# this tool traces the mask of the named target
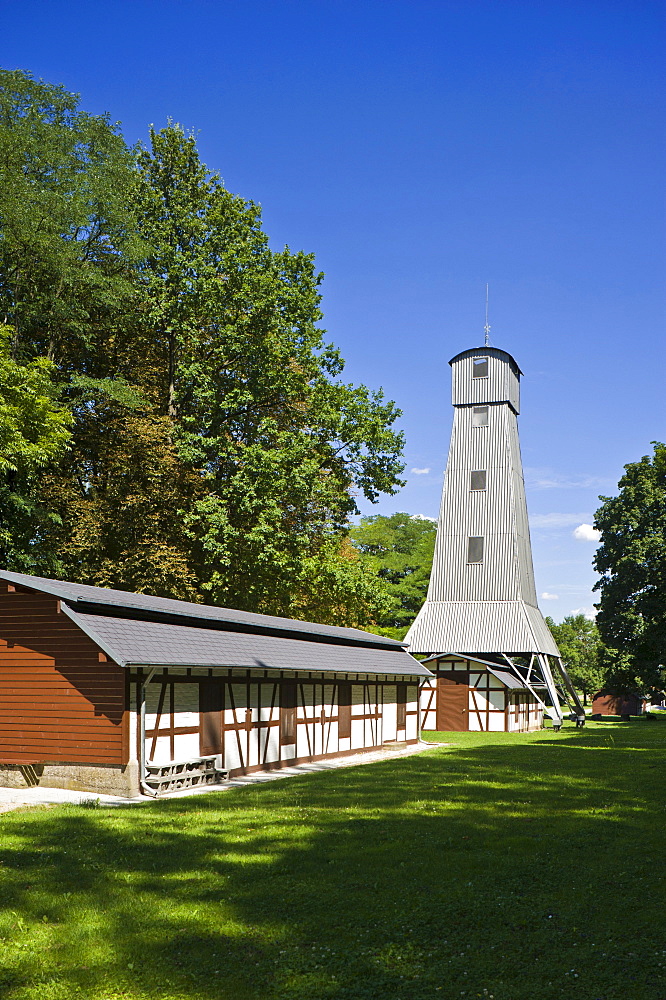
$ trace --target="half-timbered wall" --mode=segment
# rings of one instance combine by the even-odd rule
[[[502,682],[488,671],[469,670],[469,731],[506,731],[506,717],[507,691]]]
[[[285,676],[278,671],[248,672],[197,671],[184,668],[166,668],[156,673],[146,687],[145,745],[146,761],[158,764],[191,759],[199,755],[219,755],[219,765],[233,774],[371,748],[393,740],[416,741],[418,737],[417,685],[412,677],[394,684],[386,678],[359,678],[340,680],[333,675]],[[139,675],[133,675],[136,700]]]
[[[543,724],[543,708],[529,691],[512,691],[510,697],[507,712],[508,730],[514,732],[523,732],[541,729]]]
[[[127,763],[129,725],[125,710],[125,673],[117,664],[107,662],[103,653],[61,610],[57,598],[0,582],[0,763],[11,764],[57,763],[119,765]]]
[[[448,659],[437,662],[436,676],[426,679],[421,692],[421,725],[423,731],[502,731],[521,732],[541,729],[543,722],[543,708],[529,690],[508,689],[498,678],[475,661],[463,659]],[[460,690],[467,687],[466,693]]]

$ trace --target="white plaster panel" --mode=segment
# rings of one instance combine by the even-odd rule
[[[224,738],[224,768],[229,769],[241,766],[241,761],[237,738],[235,732],[226,732]]]
[[[266,757],[267,762],[271,762],[279,760],[280,753],[279,740],[279,731],[278,727],[272,727],[267,730],[268,749]],[[266,753],[265,748],[264,749],[264,753]]]
[[[470,690],[469,694],[470,700],[469,704],[470,712],[474,707],[474,699],[476,702],[476,706],[479,711],[485,711],[488,705],[488,699],[486,698],[486,694],[483,690],[475,689],[474,691]]]
[[[491,708],[497,710],[504,709],[505,705],[505,694],[503,689],[498,690],[491,690],[488,694],[488,698]]]
[[[496,677],[490,673],[489,678],[489,683],[491,688],[504,688],[504,686],[500,680]]]
[[[199,725],[199,684],[174,684],[174,723],[176,727],[190,727]]]
[[[476,712],[469,711],[468,726],[469,731],[480,731],[482,727]]]
[[[351,749],[363,748],[364,744],[364,720],[351,718]]]
[[[504,714],[491,712],[489,715],[489,723],[488,730],[494,732],[500,732],[505,730],[505,721]]]
[[[156,718],[156,714],[162,685],[150,683],[145,686],[145,725],[147,730],[155,728]]]
[[[186,761],[200,756],[200,745],[198,732],[191,734],[177,734],[174,739],[174,760],[179,761]]]
[[[152,758],[148,758],[152,742],[152,738],[146,739],[146,757],[151,763],[160,764],[165,764],[171,762],[170,743],[170,737],[158,737],[155,750]]]
[[[269,721],[271,718],[271,703],[273,700],[273,713],[272,718],[277,718],[279,700],[273,684],[267,683],[261,685],[261,707],[259,711],[260,717],[262,721]]]

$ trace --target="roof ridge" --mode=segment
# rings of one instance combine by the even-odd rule
[[[403,648],[405,643],[359,629],[342,626],[336,626],[212,605],[201,604],[107,588],[56,580],[2,570],[0,577],[8,582],[49,593],[75,606],[86,604],[90,606],[123,608],[132,611],[173,616],[189,619],[252,627],[339,640],[343,639],[352,644],[367,645],[399,650]]]

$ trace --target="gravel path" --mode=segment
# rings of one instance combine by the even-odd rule
[[[392,749],[383,748],[365,753],[352,753],[343,757],[296,765],[275,770],[255,772],[249,775],[236,777],[217,785],[187,789],[165,795],[164,800],[195,795],[220,793],[230,789],[254,785],[301,775],[413,755],[435,746],[443,746],[448,744],[421,742],[414,745]],[[35,786],[31,788],[0,788],[0,813],[27,806],[45,806],[67,803],[79,804],[89,802],[97,802],[101,805],[119,806],[142,805],[154,800],[147,796],[131,798],[65,789]]]

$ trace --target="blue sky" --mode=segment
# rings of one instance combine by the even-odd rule
[[[129,143],[145,138],[149,122],[161,127],[169,117],[198,132],[202,159],[221,174],[230,189],[261,203],[271,243],[314,252],[322,272],[326,330],[347,359],[346,378],[384,389],[401,406],[406,437],[407,487],[363,513],[405,511],[436,517],[451,425],[449,358],[483,340],[485,282],[490,284],[491,342],[513,354],[524,371],[520,425],[537,584],[543,612],[557,618],[592,604],[594,542],[572,536],[578,525],[591,522],[599,494],[614,493],[623,465],[651,451],[650,441],[664,438],[664,268],[666,253],[663,186],[666,29],[663,5],[651,2],[475,2],[304,0],[21,0],[0,0],[0,62],[81,93],[83,108],[119,119]]]

